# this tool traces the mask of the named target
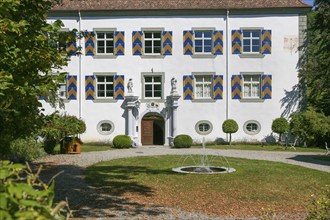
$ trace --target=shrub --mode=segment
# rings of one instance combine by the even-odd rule
[[[295,113],[291,115],[290,127],[293,134],[300,137],[303,141],[307,143],[307,146],[311,146],[315,145],[324,146],[324,141],[329,141],[330,129],[330,116],[326,117],[324,114],[320,113],[310,110],[300,113]]]
[[[287,120],[288,119],[286,119],[282,117],[274,119],[272,123],[272,127],[271,127],[273,132],[279,134],[279,139],[278,141],[282,140],[281,139],[281,135],[289,130],[289,124]]]
[[[0,213],[1,219],[66,219],[61,213],[61,211],[64,207],[68,208],[67,203],[63,201],[60,202],[56,205],[53,204],[54,194],[54,180],[49,186],[40,180],[38,175],[40,170],[35,174],[30,171],[30,168],[20,164],[12,164],[7,161],[0,161],[0,180],[1,184],[0,191]]]
[[[113,147],[116,148],[122,149],[123,148],[130,148],[132,146],[132,142],[131,138],[127,135],[117,135],[113,140]]]
[[[193,142],[192,138],[188,135],[180,134],[182,135],[177,135],[174,139],[174,147],[177,148],[189,148],[191,147]]]
[[[222,125],[222,129],[224,133],[230,134],[230,138],[229,143],[231,146],[231,135],[232,133],[236,133],[238,130],[238,125],[236,121],[232,119],[228,119],[224,121]]]
[[[34,138],[30,137],[28,138],[22,139],[18,139],[12,142],[11,141],[10,150],[10,159],[16,162],[20,162],[31,161],[45,155],[45,152],[42,147],[42,144],[38,143],[37,142]]]
[[[314,219],[322,220],[326,220],[330,219],[330,193],[329,184],[326,188],[324,193],[318,197],[314,199],[313,199],[312,203],[309,208],[308,216],[307,216],[306,220],[316,220]]]

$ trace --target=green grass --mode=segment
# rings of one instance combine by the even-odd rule
[[[270,151],[283,151],[302,152],[326,152],[326,150],[321,148],[309,147],[308,148],[304,147],[296,147],[296,150],[292,149],[285,149],[285,146],[275,145],[263,145],[265,146],[259,145],[207,145],[206,148],[219,149],[228,149],[247,150],[251,150]],[[201,148],[201,146],[192,146],[192,148]]]
[[[102,162],[87,168],[86,177],[87,182],[96,187],[104,193],[108,193],[112,195],[125,197],[141,204],[152,204],[177,207],[189,211],[200,211],[220,216],[231,214],[230,210],[238,211],[237,216],[254,216],[259,214],[263,208],[275,210],[282,212],[304,212],[313,194],[319,194],[326,185],[330,183],[330,174],[298,166],[276,162],[231,158],[227,158],[231,167],[238,171],[229,174],[211,175],[178,174],[171,171],[173,167],[181,166],[186,156],[152,156],[150,157],[139,157],[114,160],[106,162]],[[214,156],[212,165],[226,165],[223,158]],[[192,165],[192,160],[189,156],[184,165]],[[195,156],[194,160],[198,160]]]
[[[85,144],[81,145],[81,152],[85,152],[100,151],[110,150],[112,149],[111,146],[101,145],[90,145]],[[54,150],[56,151],[54,152],[60,152],[60,145],[57,145]]]

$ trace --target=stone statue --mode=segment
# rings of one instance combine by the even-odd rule
[[[127,84],[128,93],[133,93],[133,83],[132,78],[130,78]]]
[[[176,81],[175,77],[172,77],[171,82],[171,94],[177,93],[177,84],[176,86],[177,83],[177,79]]]

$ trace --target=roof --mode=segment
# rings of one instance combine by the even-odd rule
[[[300,0],[96,0],[62,0],[62,4],[53,7],[52,11],[75,11],[80,10],[84,11],[107,10],[112,10],[116,11],[125,10],[205,10],[234,9],[253,9],[276,8],[308,8],[312,7],[304,3]]]

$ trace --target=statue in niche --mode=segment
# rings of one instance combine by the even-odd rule
[[[177,93],[177,81],[174,76],[173,78],[172,76],[171,83],[171,94]]]
[[[127,84],[128,93],[133,93],[133,83],[132,78],[130,78]]]

